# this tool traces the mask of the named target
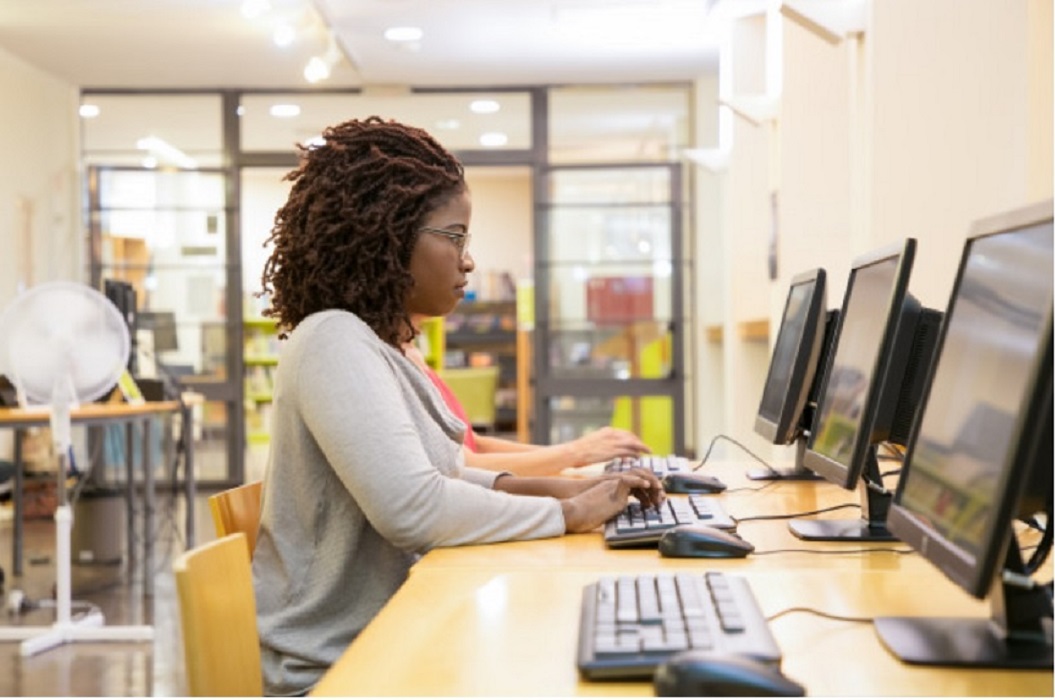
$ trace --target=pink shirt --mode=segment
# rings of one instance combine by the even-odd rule
[[[451,390],[433,369],[426,367],[425,370],[427,375],[440,392],[445,402],[451,410],[466,426],[466,431],[463,439],[463,443],[470,451],[477,452],[477,448],[475,439],[475,435],[465,409]]]

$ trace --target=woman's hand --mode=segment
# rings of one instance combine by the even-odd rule
[[[574,466],[582,466],[598,462],[606,461],[619,457],[634,457],[644,454],[650,453],[650,449],[633,433],[621,429],[610,427],[605,427],[582,436],[563,445],[570,453]]]
[[[571,533],[587,532],[596,529],[625,508],[631,495],[639,499],[644,507],[655,507],[663,502],[665,495],[659,482],[649,470],[632,469],[625,472],[605,476],[594,480],[578,494],[560,501],[564,515],[566,532]]]

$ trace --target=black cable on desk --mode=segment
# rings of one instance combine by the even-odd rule
[[[724,434],[718,434],[713,437],[703,457],[692,469],[694,472],[706,464],[714,447],[718,440],[725,440],[737,446],[761,464],[772,471],[776,472],[775,468],[740,442],[729,436]]]
[[[737,524],[750,521],[775,520],[791,519],[796,518],[824,513],[847,508],[860,508],[860,503],[846,503],[838,505],[810,511],[787,514],[764,515],[752,516],[741,518],[733,518]]]
[[[909,549],[901,549],[890,547],[875,547],[877,548],[828,550],[795,548],[786,548],[753,552],[750,556],[756,556],[772,554],[795,553],[802,553],[828,555],[860,554],[882,552],[903,555],[916,554],[915,550]]]
[[[771,615],[766,618],[767,622],[771,622],[783,616],[793,613],[806,613],[838,621],[852,622],[857,623],[866,623],[870,624],[874,622],[874,618],[870,617],[842,616],[807,607],[792,607],[778,612]]]

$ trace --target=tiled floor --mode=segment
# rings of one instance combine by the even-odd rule
[[[144,597],[142,563],[130,570],[126,564],[75,565],[72,571],[74,614],[78,614],[77,600],[99,606],[108,625],[153,624],[155,639],[153,643],[108,642],[71,642],[31,657],[21,657],[18,642],[0,642],[0,696],[184,696],[182,650],[171,560],[184,550],[184,513],[182,497],[161,493],[158,498],[158,535],[155,551],[155,593],[152,599]],[[52,520],[29,520],[25,534],[25,562],[23,576],[15,579],[11,567],[12,521],[0,515],[0,566],[5,570],[4,607],[0,615],[0,625],[50,625],[55,611],[43,607],[17,616],[8,613],[8,594],[15,589],[21,589],[30,600],[50,599],[55,578],[55,530]],[[207,494],[200,494],[195,508],[196,540],[198,544],[215,537],[206,501]]]

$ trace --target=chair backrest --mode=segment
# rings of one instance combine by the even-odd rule
[[[188,691],[191,696],[261,696],[263,692],[261,660],[253,583],[245,533],[235,533],[202,545],[180,555],[173,564],[179,605]]]
[[[474,368],[445,368],[437,371],[437,373],[458,399],[464,408],[470,423],[475,428],[493,429],[496,416],[495,395],[499,380],[499,368],[495,366]]]
[[[212,514],[217,536],[221,537],[236,532],[243,532],[246,536],[250,558],[254,551],[261,510],[262,481],[254,481],[210,496],[208,500]]]

